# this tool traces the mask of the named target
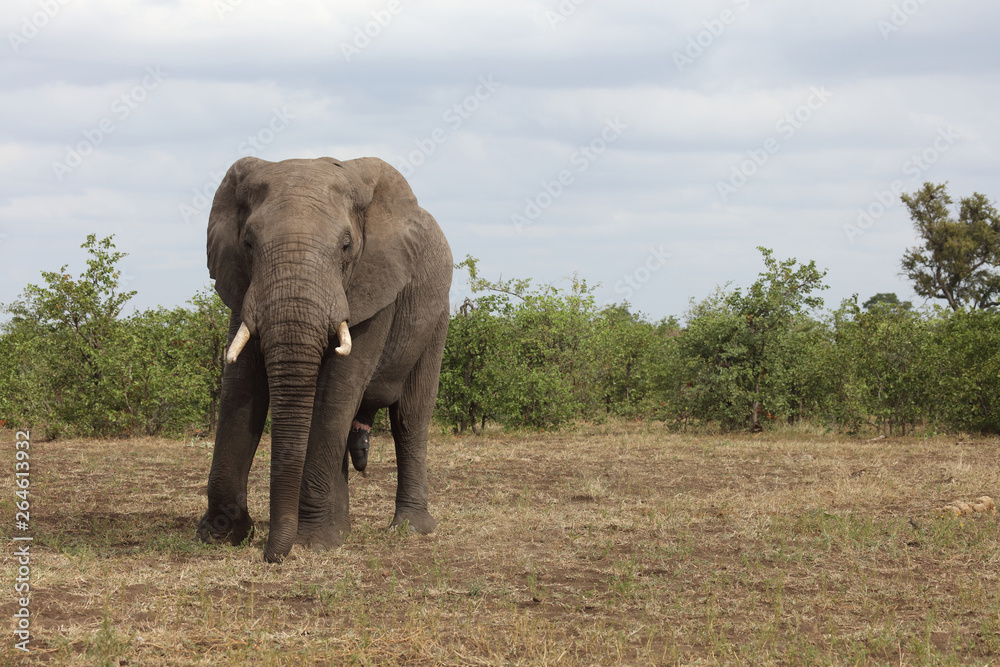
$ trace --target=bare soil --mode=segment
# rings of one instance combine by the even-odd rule
[[[367,476],[351,473],[353,531],[338,550],[318,553],[297,547],[281,566],[263,563],[262,548],[267,529],[269,442],[262,443],[251,477],[250,508],[259,528],[251,544],[236,549],[195,543],[195,525],[206,507],[205,485],[211,460],[211,442],[152,439],[31,442],[31,525],[26,534],[15,530],[14,432],[0,432],[0,505],[7,580],[0,610],[9,620],[15,613],[13,535],[31,534],[31,638],[29,654],[16,650],[11,633],[0,648],[2,664],[135,665],[334,665],[357,664],[458,665],[761,664],[1000,664],[1000,524],[996,512],[958,517],[939,511],[946,504],[987,495],[1000,500],[1000,443],[995,439],[946,437],[863,440],[795,431],[740,436],[671,433],[659,423],[613,423],[575,427],[552,433],[502,433],[459,437],[432,431],[430,454],[431,509],[440,527],[429,537],[387,531],[396,483],[391,438],[374,436]]]

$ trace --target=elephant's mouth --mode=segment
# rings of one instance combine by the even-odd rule
[[[249,340],[251,335],[249,329],[245,323],[242,323],[235,337],[226,354],[226,360],[227,364],[231,364],[235,363],[244,347]],[[348,356],[352,348],[352,342],[347,322],[346,320],[341,322],[338,328],[339,346],[335,348],[335,352],[341,356]]]

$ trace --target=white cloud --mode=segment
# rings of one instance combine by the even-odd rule
[[[637,0],[612,4],[589,1],[563,17],[558,0],[484,4],[403,0],[388,20],[389,0],[334,4],[320,0],[227,0],[222,17],[214,0],[97,0],[67,3],[15,52],[9,48],[0,70],[5,92],[0,108],[0,261],[4,265],[0,302],[11,300],[40,270],[83,261],[80,246],[88,232],[114,233],[129,260],[143,304],[180,305],[208,280],[204,262],[205,207],[186,225],[177,208],[212,193],[217,173],[250,150],[267,159],[327,155],[344,158],[375,154],[397,165],[440,127],[448,134],[408,177],[422,205],[436,215],[452,241],[454,256],[480,256],[483,275],[530,276],[547,283],[577,271],[591,283],[603,282],[605,299],[621,298],[614,285],[643,261],[650,245],[667,245],[674,258],[629,299],[652,316],[682,313],[690,295],[702,299],[717,283],[752,281],[760,267],[756,244],[830,268],[828,305],[852,292],[909,291],[898,275],[898,260],[914,235],[902,206],[894,206],[852,244],[842,228],[897,178],[914,190],[923,179],[949,183],[955,199],[977,190],[994,197],[1000,136],[994,116],[1000,96],[998,48],[992,33],[1000,7],[981,0],[926,4],[885,40],[876,23],[893,12],[891,0],[828,3],[775,2],[661,3]],[[716,184],[777,133],[777,121],[807,102],[812,86],[826,86],[834,95],[797,128],[730,199],[721,201]],[[566,168],[574,180],[519,235],[510,218]],[[618,117],[628,128],[581,172],[572,161],[573,153],[599,136],[605,122]],[[52,169],[107,117],[115,126],[61,182]],[[906,162],[929,147],[941,127],[954,127],[962,137],[913,179]],[[720,34],[710,34],[694,63],[679,73],[672,54],[709,29],[725,8],[735,17]],[[165,79],[121,119],[110,106],[141,84],[149,66],[163,69]],[[481,76],[502,84],[454,128],[444,115],[475,92]],[[18,33],[39,9],[38,0],[11,0],[0,5],[0,21]],[[371,43],[348,63],[341,47],[367,28]],[[294,116],[279,133],[269,129],[276,110]]]

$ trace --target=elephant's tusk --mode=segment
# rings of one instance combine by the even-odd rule
[[[350,354],[352,347],[352,342],[347,322],[343,320],[338,328],[338,333],[341,345],[334,349],[336,353],[341,356],[347,356]]]
[[[227,364],[231,364],[235,363],[240,353],[250,337],[250,333],[248,328],[245,323],[242,323],[229,348],[226,355],[226,360]]]

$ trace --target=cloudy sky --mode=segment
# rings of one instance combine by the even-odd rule
[[[432,0],[3,0],[0,17],[4,38],[0,48],[0,302],[10,302],[44,270],[83,270],[86,234],[114,234],[136,308],[179,305],[210,282],[205,263],[205,231],[212,194],[224,170],[238,157],[382,157],[406,174],[420,202],[442,225],[457,260],[473,255],[487,278],[528,277],[565,286],[574,273],[599,287],[600,303],[626,300],[651,318],[683,314],[690,298],[704,299],[719,284],[748,285],[762,268],[758,245],[828,269],[826,303],[831,308],[853,293],[893,292],[913,299],[909,283],[898,275],[900,257],[917,239],[897,194],[947,180],[954,199],[976,192],[999,196],[1000,3],[984,0],[845,0],[834,2],[731,0],[668,3],[648,0],[514,0],[505,3]],[[453,299],[467,295],[465,276],[456,273]]]

